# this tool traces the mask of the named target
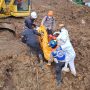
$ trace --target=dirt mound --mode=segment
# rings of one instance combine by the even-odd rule
[[[63,81],[61,87],[57,87],[56,85],[55,74],[53,66],[52,67],[48,67],[45,65],[44,64],[44,69],[43,71],[39,65],[39,62],[38,62],[35,54],[34,56],[24,44],[20,42],[20,40],[14,37],[13,36],[13,35],[8,32],[0,32],[0,90],[90,90],[90,60],[89,62],[90,56],[90,8],[89,8],[85,6],[81,6],[73,4],[67,0],[32,0],[33,6],[33,10],[37,10],[39,18],[37,20],[40,25],[41,20],[48,10],[52,9],[55,13],[55,17],[57,25],[56,30],[59,29],[58,26],[59,23],[65,23],[69,31],[70,37],[76,52],[76,54],[77,56],[75,61],[78,77],[76,78],[71,75],[71,73],[63,73]],[[23,20],[25,19],[14,19],[8,18],[10,19],[5,19],[5,21],[9,21],[8,20],[13,23],[16,27],[18,32],[20,33],[22,31],[23,27]]]

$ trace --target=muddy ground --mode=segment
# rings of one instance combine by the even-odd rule
[[[22,43],[19,37],[19,35],[17,38],[13,36],[10,32],[6,31],[4,32],[0,32],[0,90],[90,90],[90,8],[83,6],[73,4],[67,0],[32,0],[32,9],[36,11],[37,11],[39,17],[37,20],[39,26],[41,21],[41,20],[46,14],[48,10],[53,10],[55,14],[54,14],[56,21],[57,25],[56,30],[60,29],[58,27],[59,22],[60,23],[65,23],[67,28],[68,28],[71,40],[75,50],[77,56],[75,62],[77,73],[77,78],[73,77],[71,73],[63,73],[63,81],[60,87],[57,87],[55,77],[54,70],[53,66],[49,67],[46,66],[46,62],[45,61],[44,70],[43,70],[39,67],[39,63],[37,61],[36,55],[32,55],[29,51],[29,49],[26,45]],[[2,21],[13,23],[16,28],[17,32],[18,33],[19,33],[23,30],[24,22],[24,18],[7,18],[5,19],[0,19],[0,22],[4,22]]]

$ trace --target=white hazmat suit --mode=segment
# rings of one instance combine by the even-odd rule
[[[61,32],[59,32],[59,36],[57,38],[58,46],[61,46],[64,51],[66,52],[66,56],[65,61],[66,61],[65,66],[63,69],[64,72],[65,70],[66,72],[67,68],[68,63],[72,74],[75,76],[76,76],[76,71],[74,63],[74,60],[76,56],[75,52],[69,38],[69,35],[67,30],[64,26],[62,29],[61,27]]]

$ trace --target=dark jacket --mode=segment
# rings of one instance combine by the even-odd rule
[[[25,19],[25,26],[29,28],[30,29],[34,29],[32,28],[37,26],[34,24],[34,20],[36,19],[33,19],[29,17]]]
[[[37,35],[41,36],[40,35],[40,33],[39,33],[35,30],[27,28],[26,28],[24,32],[22,33],[22,37],[23,35],[26,39],[26,43],[29,47],[30,46],[34,48],[38,48],[39,46],[38,47],[39,43],[39,40],[38,42]]]

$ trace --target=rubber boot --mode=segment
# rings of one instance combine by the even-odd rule
[[[61,83],[61,70],[60,63],[56,63],[55,67],[56,69],[56,77],[57,85],[58,87]]]

